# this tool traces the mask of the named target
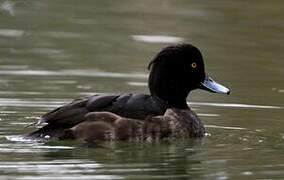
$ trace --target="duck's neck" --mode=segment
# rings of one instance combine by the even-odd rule
[[[169,105],[170,108],[187,109],[189,108],[186,101],[187,100],[180,102],[170,102]]]
[[[162,81],[157,81],[154,83],[149,83],[150,91],[151,95],[157,97],[167,103],[168,107],[178,108],[180,109],[184,109],[188,108],[188,106],[186,100],[187,97],[190,91],[187,88],[180,86],[180,84],[173,82],[163,82],[166,80],[160,80]]]
[[[188,109],[189,108],[187,104],[186,97],[187,96],[182,96],[179,94],[180,95],[171,94],[167,96],[160,95],[155,93],[151,93],[151,95],[159,99],[165,103],[166,103],[168,108],[186,109]]]

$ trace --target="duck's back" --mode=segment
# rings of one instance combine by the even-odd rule
[[[46,136],[51,137],[56,137],[62,133],[64,129],[72,127],[81,122],[86,120],[85,117],[87,113],[98,111],[109,111],[124,117],[131,118],[140,119],[144,119],[149,116],[163,115],[167,108],[167,104],[156,97],[150,95],[142,94],[125,94],[111,95],[101,94],[77,99],[70,103],[62,106],[49,112],[42,116],[41,122],[49,124],[36,131],[28,135],[28,137],[35,138],[41,138]]]

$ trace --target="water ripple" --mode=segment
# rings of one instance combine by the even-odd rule
[[[60,105],[62,105],[67,102],[63,100],[50,101],[36,100],[29,100],[13,98],[0,98],[0,106],[5,106],[22,107],[47,107],[54,108]]]
[[[216,117],[221,116],[219,114],[215,114],[203,113],[198,113],[197,112],[198,116],[211,117]]]
[[[25,180],[48,180],[52,179],[63,180],[76,180],[80,179],[85,180],[104,179],[125,179],[119,176],[113,175],[83,175],[77,174],[79,175],[75,175],[69,176],[71,175],[65,175],[64,177],[60,176],[52,176],[52,177],[48,175],[44,176],[41,176],[43,175],[36,177],[38,176],[24,176],[19,178],[17,177],[14,179]]]
[[[246,128],[236,127],[224,126],[210,125],[205,125],[206,128],[214,128],[221,129],[236,130],[248,130]]]
[[[133,40],[140,42],[153,43],[181,43],[185,41],[185,39],[181,37],[170,36],[154,35],[133,35],[131,36]]]
[[[148,83],[146,82],[127,82],[128,85],[133,86],[144,86],[144,87],[148,86]]]
[[[263,109],[281,109],[283,108],[278,106],[264,105],[260,105],[246,104],[230,103],[218,103],[202,102],[191,102],[189,103],[188,101],[188,104],[194,105],[209,106],[220,107],[241,108],[246,108]]]
[[[4,143],[0,144],[0,153],[34,153],[38,152],[39,153],[44,152],[48,152],[60,150],[70,150],[75,148],[75,147],[59,145],[47,145],[42,142],[36,141],[38,140],[27,139],[23,136],[17,135],[11,135],[9,136],[2,136],[10,142],[13,142],[11,143]],[[3,162],[1,162],[0,169],[3,169]]]
[[[9,37],[22,37],[24,35],[24,31],[23,30],[9,29],[0,29],[0,36]]]
[[[72,38],[89,38],[90,36],[85,34],[72,32],[68,32],[64,31],[65,32],[57,31],[49,31],[45,32],[42,32],[41,35],[42,35],[54,38],[69,38],[67,39]]]
[[[148,77],[148,75],[147,74],[139,73],[121,73],[107,72],[95,70],[62,70],[58,71],[30,70],[0,70],[0,75],[10,75],[37,76],[77,76],[96,77],[100,77],[119,78],[140,78],[144,79]],[[1,31],[0,34],[1,36]]]

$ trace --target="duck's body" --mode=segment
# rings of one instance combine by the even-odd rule
[[[50,137],[56,137],[61,136],[64,129],[72,127],[81,122],[85,121],[88,114],[92,112],[98,112],[100,111],[111,112],[123,117],[143,120],[148,116],[152,116],[163,115],[168,107],[168,104],[160,99],[154,96],[143,94],[123,94],[113,95],[101,94],[77,99],[70,103],[56,109],[42,116],[41,121],[48,124],[42,128],[30,134],[29,137],[36,138],[44,138],[47,134],[49,138]]]
[[[75,100],[72,102],[56,109],[42,116],[40,122],[48,123],[44,127],[28,135],[27,138],[43,138],[47,137],[54,138],[63,136],[67,130],[74,128],[78,125],[89,132],[91,128],[94,132],[104,131],[99,128],[109,129],[112,125],[102,126],[104,122],[98,126],[93,126],[93,122],[86,121],[90,113],[102,111],[113,113],[124,118],[133,118],[126,121],[129,125],[133,122],[141,122],[146,121],[149,125],[148,117],[163,115],[168,108],[175,109],[173,116],[176,118],[175,122],[187,122],[186,118],[188,118],[188,123],[173,123],[172,128],[182,132],[184,128],[190,127],[192,130],[186,132],[195,132],[194,126],[187,126],[193,122],[198,122],[193,119],[198,119],[196,115],[189,109],[186,99],[189,93],[193,90],[200,88],[212,92],[225,94],[229,94],[230,90],[213,81],[206,73],[202,56],[199,50],[190,44],[182,44],[180,45],[165,47],[149,64],[150,73],[148,83],[150,91],[150,95],[142,94],[101,95],[96,95]],[[196,129],[203,129],[202,123],[197,123],[201,126]],[[168,116],[161,116],[166,120]],[[180,121],[177,119],[185,119]],[[120,131],[121,135],[124,133]]]
[[[205,132],[204,126],[194,112],[189,109],[184,109],[168,108],[163,116],[157,116],[149,117],[143,120],[136,119],[124,118],[113,113],[109,112],[94,112],[90,113],[86,116],[86,120],[69,129],[66,129],[63,133],[59,138],[62,139],[74,139],[89,143],[93,143],[100,140],[127,140],[132,139],[139,140],[152,139],[175,138],[180,138],[203,137]]]

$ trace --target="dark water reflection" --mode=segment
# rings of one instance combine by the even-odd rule
[[[271,1],[202,1],[153,1],[147,0],[136,2],[125,0],[120,1],[66,0],[56,1],[14,0],[0,0],[0,150],[0,179],[167,179],[171,178],[214,179],[280,179],[284,177],[283,149],[284,137],[283,107],[284,101],[283,41],[284,37],[283,12],[284,2],[279,0]],[[177,140],[139,143],[135,142],[112,142],[104,143],[92,148],[88,148],[71,142],[52,142],[45,144],[34,142],[25,142],[17,135],[29,132],[34,128],[24,128],[44,113],[75,98],[102,92],[148,92],[146,87],[147,73],[146,67],[148,62],[160,48],[169,43],[191,42],[201,48],[209,72],[215,79],[232,88],[232,96],[222,96],[199,91],[194,92],[189,98],[191,107],[199,114],[207,128],[207,136],[201,140]]]

